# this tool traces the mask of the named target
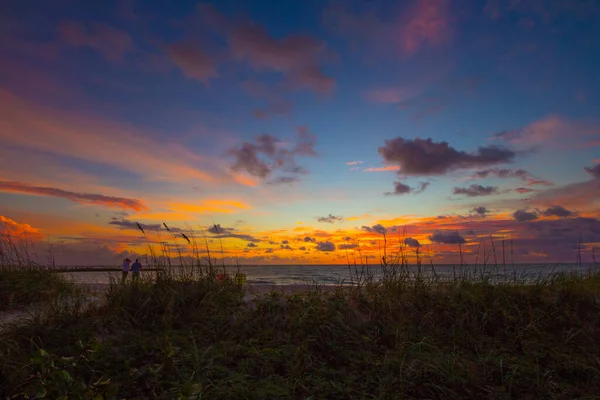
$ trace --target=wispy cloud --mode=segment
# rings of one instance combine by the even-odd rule
[[[207,84],[211,78],[217,78],[219,75],[216,62],[214,58],[210,56],[195,43],[187,42],[179,42],[165,46],[165,53],[169,58],[183,73],[187,77],[191,79],[195,79]]]
[[[426,190],[430,183],[428,182],[421,182],[418,187],[412,187],[402,182],[395,182],[394,187],[394,192],[387,192],[383,194],[387,196],[396,195],[417,194],[421,193]]]
[[[410,56],[424,48],[439,46],[451,38],[453,30],[452,25],[453,19],[450,15],[450,3],[445,0],[413,0],[396,4],[401,5],[387,14],[385,18],[381,17],[376,7],[365,6],[358,10],[339,4],[326,9],[323,16],[325,25],[339,35],[345,38],[353,48],[358,45],[368,48],[371,55],[373,51],[383,52],[387,55],[401,55],[405,57]]]
[[[517,178],[531,186],[539,185],[546,186],[553,186],[553,183],[546,180],[537,178],[529,172],[523,169],[490,168],[488,169],[482,170],[475,172],[473,178],[486,178],[490,177],[505,178]]]
[[[209,30],[227,44],[229,61],[242,62],[257,71],[269,71],[281,74],[288,85],[293,88],[300,88],[309,89],[321,94],[330,93],[335,88],[335,80],[323,71],[322,65],[333,57],[332,53],[326,43],[310,36],[298,34],[281,37],[272,37],[265,27],[247,18],[241,18],[233,19],[221,13],[209,4],[200,4],[198,8],[198,15],[204,28]]]
[[[71,201],[84,204],[90,204],[116,208],[127,209],[138,211],[149,209],[140,201],[136,199],[132,199],[121,197],[107,196],[99,194],[79,193],[63,190],[58,188],[34,186],[19,182],[0,181],[0,191],[14,193],[19,193],[43,196],[49,196],[61,198]]]
[[[450,3],[445,0],[418,0],[413,2],[412,5],[406,12],[406,19],[399,29],[399,42],[401,51],[407,55],[411,55],[425,46],[435,46],[444,42],[449,39],[452,33],[449,11]]]
[[[401,167],[396,165],[391,165],[393,166],[377,167],[372,167],[364,169],[363,172],[378,172],[393,171],[397,171],[401,169]]]
[[[215,160],[199,156],[180,144],[172,142],[157,141],[137,131],[130,126],[51,108],[25,101],[9,92],[0,90],[0,104],[2,118],[0,118],[0,142],[11,144],[49,153],[107,165],[136,174],[150,180],[167,180],[177,181],[192,180],[210,182],[216,182],[217,178],[203,169],[210,169],[214,172]]]
[[[346,162],[346,166],[347,165],[351,166],[361,164],[364,162],[362,161],[349,161],[351,162]]]
[[[119,60],[129,51],[133,48],[133,41],[129,33],[106,24],[102,23],[93,23],[88,26],[86,26],[81,23],[73,21],[66,21],[60,24],[59,29],[62,39],[70,45],[75,47],[86,46],[90,47],[102,54],[109,60],[114,61]]]
[[[600,123],[592,121],[581,122],[577,121],[572,121],[560,116],[554,115],[549,116],[534,122],[524,127],[517,129],[500,132],[493,135],[492,139],[505,141],[517,145],[527,146],[550,145],[565,147],[580,147],[589,145],[591,140],[597,138],[600,133]]]

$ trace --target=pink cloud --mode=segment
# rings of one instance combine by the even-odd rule
[[[60,24],[59,31],[61,36],[66,43],[75,47],[87,46],[92,48],[102,54],[109,60],[113,61],[120,60],[126,52],[130,51],[133,47],[133,41],[129,33],[106,24],[102,23],[93,23],[88,27],[78,22],[71,21],[67,21]]]
[[[258,109],[253,110],[253,114],[256,118],[261,119],[267,120],[272,116],[282,116],[286,115],[290,113],[293,107],[291,102],[281,101],[274,101],[276,102],[269,103],[266,107]]]
[[[522,187],[514,189],[516,192],[524,194],[525,193],[529,193],[534,191],[534,189],[529,188],[525,188]]]
[[[190,79],[196,79],[206,84],[211,78],[215,78],[219,76],[215,60],[206,54],[200,47],[188,42],[182,42],[169,45],[165,48],[165,52],[172,62]]]
[[[600,141],[592,139],[589,137],[597,138],[600,133],[600,123],[593,121],[571,121],[556,115],[552,115],[534,122],[524,127],[514,130],[498,133],[493,136],[493,139],[502,140],[509,142],[516,145],[530,146],[544,144],[565,147],[577,147],[596,146],[600,145]]]
[[[9,92],[0,90],[0,142],[47,153],[57,156],[66,156],[113,166],[148,179],[182,181],[188,180],[214,182],[216,177],[203,169],[210,168],[214,173],[215,160],[199,156],[180,144],[169,142],[158,142],[127,125],[76,114],[29,102]]]
[[[378,88],[367,91],[364,95],[367,99],[377,103],[392,104],[400,103],[413,98],[422,92],[423,88],[418,88],[414,86],[409,86],[405,87],[396,87]]]
[[[148,209],[140,200],[121,197],[109,196],[100,194],[78,193],[61,189],[49,187],[34,186],[19,182],[14,182],[0,181],[0,192],[19,193],[43,196],[49,196],[61,198],[80,203],[87,204],[104,205],[102,206],[126,209],[137,211],[147,210]]]
[[[404,15],[408,15],[407,19],[398,32],[398,38],[401,51],[406,55],[410,55],[427,45],[439,45],[449,38],[452,32],[450,24],[451,22],[448,12],[448,5],[446,0],[419,0],[414,2]]]
[[[253,23],[249,23],[235,27],[228,36],[231,53],[234,59],[249,62],[256,70],[268,70],[282,73],[292,85],[311,89],[321,93],[328,93],[332,91],[335,85],[333,78],[326,76],[320,68],[320,61],[331,56],[325,43],[307,36],[293,35],[277,39],[270,36],[262,26]]]
[[[352,162],[347,162],[346,165],[350,165],[349,166],[361,164],[364,162],[362,161],[350,161]]]
[[[355,11],[346,6],[339,4],[326,9],[323,16],[325,26],[348,40],[350,47],[367,46],[371,55],[373,50],[410,56],[427,46],[438,46],[451,37],[452,31],[448,0],[413,0],[408,2],[396,2],[402,6],[384,16],[377,12],[376,6],[364,7]]]

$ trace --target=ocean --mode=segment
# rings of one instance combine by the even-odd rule
[[[239,272],[246,274],[248,284],[261,284],[284,285],[317,283],[323,285],[351,284],[357,281],[357,276],[364,272],[372,275],[376,279],[382,277],[384,272],[380,266],[371,266],[366,269],[337,265],[254,265],[252,266],[239,266]],[[585,274],[591,271],[600,271],[600,265],[584,264],[580,265],[563,263],[564,264],[520,264],[507,266],[499,265],[476,266],[468,265],[463,267],[452,265],[435,265],[433,269],[430,265],[423,264],[420,268],[414,265],[407,268],[408,273],[412,276],[420,274],[427,278],[435,277],[441,281],[451,280],[456,276],[475,277],[479,278],[483,276],[493,281],[515,280],[526,281],[549,277],[554,274],[567,273]],[[81,283],[107,283],[114,279],[119,280],[122,273],[118,270],[110,271],[77,271],[75,267],[71,272],[60,272],[70,280]],[[238,271],[238,267],[226,267],[229,274],[234,274]],[[157,272],[151,271],[141,271],[143,275],[152,276]],[[101,269],[106,269],[115,267],[98,266],[92,268]]]

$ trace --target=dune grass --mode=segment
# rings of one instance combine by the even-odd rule
[[[22,307],[51,300],[59,296],[71,294],[74,288],[73,284],[67,281],[47,267],[41,265],[31,257],[29,245],[25,240],[5,234],[0,234],[0,311],[5,311],[17,307]]]
[[[76,304],[62,305],[7,333],[0,339],[0,397],[87,399],[154,398],[159,399],[319,399],[418,398],[441,399],[464,398],[600,398],[600,275],[559,276],[530,283],[490,283],[484,280],[458,280],[448,283],[405,278],[402,274],[389,274],[379,281],[366,279],[352,286],[341,286],[332,291],[315,286],[306,292],[289,295],[273,292],[246,304],[243,289],[229,282],[217,282],[212,274],[178,275],[162,273],[155,282],[143,281],[138,284],[112,284],[105,295],[105,301],[89,308]]]

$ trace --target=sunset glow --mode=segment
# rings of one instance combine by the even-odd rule
[[[35,13],[22,1],[6,6],[0,50],[0,232],[30,240],[42,260],[51,244],[58,265],[117,265],[124,256],[145,254],[150,247],[170,242],[191,255],[194,244],[241,264],[313,264],[378,263],[383,255],[401,251],[439,264],[476,261],[492,247],[517,263],[575,262],[579,251],[587,261],[600,241],[600,84],[597,71],[597,49],[600,44],[600,8],[585,8],[584,2],[549,2],[473,1],[466,7],[447,0],[316,2],[152,2],[116,0],[103,2],[60,2],[39,5]]]

